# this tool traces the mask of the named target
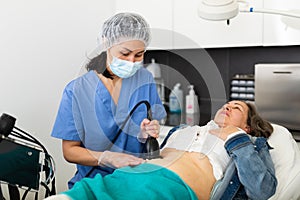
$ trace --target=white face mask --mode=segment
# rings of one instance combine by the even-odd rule
[[[112,72],[117,76],[121,78],[128,78],[132,76],[142,67],[143,67],[143,61],[133,62],[125,60],[120,59],[115,57],[113,57],[113,59],[109,66]]]

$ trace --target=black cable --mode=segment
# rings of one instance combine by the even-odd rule
[[[50,193],[50,195],[55,195],[56,193],[56,189],[55,180],[55,176],[52,181],[52,187]]]
[[[35,200],[38,200],[38,192],[36,192],[35,195]]]
[[[150,107],[151,107],[149,102],[145,100],[138,102],[133,108],[127,117],[122,125],[122,126],[117,133],[113,139],[112,142],[111,146],[113,145],[121,133],[124,127],[127,123],[127,122],[130,118],[134,112],[139,106],[140,105],[143,103],[146,105],[147,109],[147,118],[150,120],[152,120],[152,114],[151,113]],[[150,109],[150,113],[149,111]],[[151,118],[151,119],[150,119],[148,118]]]
[[[56,194],[55,181],[55,175],[53,169],[52,171],[54,161],[53,159],[48,153],[47,149],[35,138],[28,133],[19,128],[15,126],[14,125],[16,120],[17,119],[7,114],[3,114],[0,118],[0,134],[6,137],[10,134],[15,137],[20,139],[31,143],[37,145],[42,149],[45,154],[45,160],[48,161],[48,166],[43,166],[46,168],[42,170],[45,171],[46,175],[46,182],[48,183],[41,182],[41,184],[45,187],[47,191],[46,194],[48,195],[52,195]],[[9,191],[10,199],[14,200],[19,200],[20,198],[20,194],[18,189],[17,186],[8,184],[8,187]],[[32,188],[28,188],[24,193],[21,199],[25,199],[28,193]],[[1,184],[0,187],[0,200],[4,199],[1,188]],[[47,184],[49,184],[51,181],[52,185],[51,191]],[[38,200],[38,192],[36,192],[35,197],[36,200]]]
[[[127,122],[130,118],[134,112],[140,105],[144,103],[146,105],[147,109],[147,117],[150,121],[152,119],[151,108],[151,106],[149,102],[145,100],[138,102],[132,109],[127,117],[124,121],[121,127],[113,139],[112,138],[111,144],[109,148],[110,149],[118,138]],[[91,170],[85,175],[85,177],[89,177],[90,175],[98,166],[93,166]]]
[[[26,200],[25,199],[28,193],[31,189],[32,188],[28,188],[24,193],[22,196],[22,200]]]
[[[17,187],[17,186],[9,184],[8,183],[8,188],[9,192],[10,200],[20,200],[20,193]]]
[[[10,135],[12,135],[20,139],[25,140],[30,142],[35,143],[35,141],[22,135],[15,131],[12,131]]]
[[[48,185],[43,182],[40,184],[46,189],[45,198],[49,196],[50,194],[51,193],[49,188]]]
[[[45,160],[49,161],[49,166],[44,170],[48,179],[49,177],[51,182],[47,182],[47,180],[46,178],[46,183],[43,184],[49,185],[47,184],[51,183],[51,190],[49,189],[49,194],[47,195],[54,195],[56,194],[55,177],[54,170],[52,170],[52,168],[51,164],[55,162],[52,162],[53,158],[50,156],[52,155],[46,154]],[[48,186],[46,187],[50,188]]]
[[[44,152],[48,154],[48,153],[45,147],[35,138],[26,132],[15,126],[14,128],[24,134],[30,138],[36,142],[34,143],[36,143],[42,148]]]
[[[26,140],[37,144],[42,148],[44,152],[46,157],[44,158],[48,160],[49,160],[50,163],[52,163],[51,158],[49,157],[51,157],[48,153],[45,147],[35,138],[28,133],[24,131],[17,127],[13,127],[17,130],[24,134],[25,136],[24,136],[19,133],[15,131],[11,131],[13,132],[20,135],[21,137],[22,138]],[[49,193],[53,195],[56,194],[55,179],[56,178],[53,178],[52,183],[52,188],[51,192],[49,188]],[[50,171],[48,170],[45,170],[46,174],[47,179],[50,175]],[[50,165],[49,169],[52,167]],[[25,137],[26,135],[28,137]],[[49,178],[52,179],[52,177]],[[54,174],[53,175],[54,177]],[[47,187],[48,189],[48,186]]]

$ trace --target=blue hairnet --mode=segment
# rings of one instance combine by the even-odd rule
[[[149,25],[142,16],[134,13],[118,13],[105,21],[102,27],[102,30],[98,39],[99,44],[105,49],[107,49],[115,45],[126,41],[133,40],[139,40],[144,42],[146,48],[149,45],[151,37],[150,29]]]

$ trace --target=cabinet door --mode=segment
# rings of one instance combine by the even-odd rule
[[[116,12],[134,12],[139,14],[143,16],[149,24],[151,28],[152,35],[152,39],[149,48],[152,49],[172,49],[172,20],[173,22],[172,15],[172,8],[173,0],[153,0],[149,1],[137,0],[116,0]]]
[[[198,5],[200,0],[191,0],[187,1],[179,0],[174,0],[174,48],[188,48],[211,47],[222,47],[245,46],[251,46],[262,45],[262,34],[263,18],[262,14],[252,13],[239,13],[236,17],[231,20],[229,25],[227,25],[226,21],[210,21],[200,18],[197,13]],[[252,0],[250,4],[262,7],[262,0]]]
[[[265,14],[264,15],[264,20],[263,39],[263,43],[265,46],[278,45],[299,45],[300,43],[300,18],[298,19],[289,17],[285,19],[288,19],[294,22],[296,26],[297,24],[298,29],[293,28],[295,27],[290,27],[283,23],[282,19],[283,19],[281,15]],[[264,7],[265,9],[288,10],[300,10],[300,1],[298,0],[264,0]]]

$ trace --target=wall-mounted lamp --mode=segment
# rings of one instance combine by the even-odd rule
[[[250,6],[249,6],[247,1],[241,0],[200,0],[200,3],[198,9],[198,16],[204,19],[208,20],[217,21],[224,20],[228,20],[234,17],[240,12],[247,12],[273,14],[285,16],[289,17],[300,18],[300,12],[296,10],[297,11],[287,11],[268,9],[257,9]]]

